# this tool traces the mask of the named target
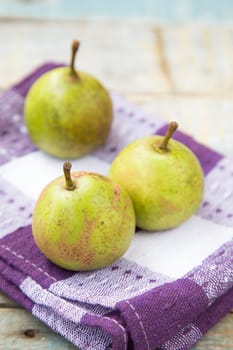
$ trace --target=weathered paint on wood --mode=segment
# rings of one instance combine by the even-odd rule
[[[161,115],[168,121],[175,120],[179,123],[180,129],[192,135],[201,142],[228,156],[233,156],[233,145],[232,141],[233,127],[233,98],[226,96],[215,96],[217,97],[209,96],[204,97],[200,96],[185,96],[178,94],[160,94],[126,93],[125,94],[126,99],[142,107],[142,110],[152,115]]]
[[[181,128],[203,142],[227,155],[233,155],[232,135],[233,131],[233,64],[233,47],[232,42],[233,26],[227,25],[216,26],[212,25],[160,26],[143,21],[101,20],[49,21],[42,21],[0,20],[0,51],[1,55],[0,74],[0,88],[4,88],[20,79],[31,70],[43,62],[50,60],[57,60],[69,62],[69,47],[71,39],[78,38],[82,41],[76,65],[84,70],[91,72],[102,80],[107,87],[124,95],[128,100],[141,106],[143,110],[153,115],[161,115],[167,120],[177,120]],[[0,349],[46,349],[51,350],[76,349],[71,344],[53,332],[6,296],[0,293]],[[233,313],[230,313],[201,339],[194,350],[233,350]]]
[[[195,20],[202,20],[221,22],[232,19],[233,11],[232,0],[207,0],[203,1],[191,0],[179,0],[179,6],[175,1],[165,0],[121,0],[109,2],[109,0],[98,0],[98,2],[91,0],[68,0],[70,1],[62,0],[38,2],[38,0],[29,0],[25,1],[19,0],[14,0],[14,7],[11,1],[0,1],[0,13],[5,16],[38,18],[73,18],[81,16],[94,16],[118,18],[128,18],[133,17],[148,18],[152,20],[170,22],[184,21],[189,22]]]
[[[5,294],[1,292],[0,293],[0,309],[3,308],[19,308],[20,306],[12,299]]]
[[[0,293],[0,342],[0,349],[31,350],[43,349],[50,350],[72,350],[77,348],[60,336],[55,333],[43,323],[34,317],[24,309],[17,307],[17,304],[11,302],[11,300]],[[192,350],[232,350],[233,338],[233,311],[227,315],[201,339]],[[3,303],[5,307],[1,307]]]
[[[233,348],[233,311],[227,315],[204,336],[196,345],[193,349],[194,350],[232,350]]]
[[[0,84],[5,86],[19,79],[31,69],[47,60],[59,60],[69,62],[69,51],[70,41],[77,36],[81,41],[81,46],[77,61],[79,68],[91,72],[100,78],[111,89],[122,91],[138,91],[142,93],[167,93],[204,96],[208,95],[221,96],[233,93],[233,47],[232,43],[233,27],[228,25],[218,26],[167,26],[157,27],[150,22],[130,21],[114,21],[80,20],[59,22],[53,21],[14,21],[0,20],[1,47]]]
[[[0,308],[0,320],[1,325],[0,336],[0,349],[31,350],[43,349],[50,350],[73,350],[77,348],[71,344],[62,337],[58,335],[40,321],[34,317],[24,309]]]

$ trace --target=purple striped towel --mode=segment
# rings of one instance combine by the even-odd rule
[[[94,272],[75,273],[58,268],[47,260],[37,249],[32,238],[30,222],[35,201],[43,187],[51,180],[61,174],[62,161],[50,157],[37,150],[30,142],[23,123],[22,114],[24,98],[31,84],[44,72],[57,65],[50,63],[42,66],[19,83],[8,90],[0,96],[0,218],[0,289],[6,293],[29,310],[53,329],[82,349],[150,350],[161,349],[176,350],[189,349],[200,339],[202,335],[233,307],[233,161],[202,145],[180,131],[175,133],[175,138],[181,141],[193,150],[200,160],[205,174],[205,196],[200,210],[189,220],[179,227],[163,233],[147,234],[142,231],[137,232],[129,249],[123,257],[110,266]],[[106,145],[92,154],[73,162],[73,170],[90,170],[107,174],[110,163],[120,149],[129,142],[142,136],[157,133],[163,133],[166,127],[165,121],[159,117],[147,115],[137,107],[130,104],[120,97],[112,94],[115,117],[112,132]]]

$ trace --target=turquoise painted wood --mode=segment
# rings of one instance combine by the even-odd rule
[[[36,350],[40,349],[49,350],[80,350],[65,339],[65,338],[55,333],[43,323],[34,317],[31,316],[30,313],[23,309],[9,308],[0,308],[1,325],[0,338],[0,349],[3,350]]]
[[[125,18],[134,17],[141,17],[159,21],[171,22],[184,21],[215,21],[219,22],[226,21],[233,22],[233,0],[181,0],[177,1],[171,0],[120,0],[116,1],[104,0],[50,0],[46,1],[30,0],[25,1],[19,0],[0,0],[0,16],[13,17],[48,18],[58,19],[59,18],[72,18],[82,16],[93,16]]]

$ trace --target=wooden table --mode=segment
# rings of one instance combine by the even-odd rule
[[[101,20],[87,19],[71,21],[32,21],[1,19],[0,24],[0,89],[5,88],[22,77],[38,65],[49,60],[57,60],[69,62],[69,48],[72,38],[81,39],[81,47],[76,66],[97,76],[108,88],[123,95],[129,100],[141,106],[152,115],[161,115],[168,120],[177,120],[181,128],[202,142],[229,156],[233,155],[233,145],[232,141],[233,129],[233,25],[191,25],[167,26],[157,25],[151,22],[131,20],[126,21],[116,20]],[[39,321],[4,295],[0,293],[0,349],[57,349],[75,349],[75,347],[53,332]],[[205,349],[213,350],[222,349],[233,350],[233,312],[229,314],[204,336],[194,348],[198,350]]]

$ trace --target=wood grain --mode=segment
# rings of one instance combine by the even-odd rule
[[[191,22],[195,20],[202,21],[214,21],[218,23],[232,20],[233,9],[231,0],[207,0],[203,1],[189,0],[179,0],[179,7],[175,1],[153,0],[129,0],[125,1],[121,0],[117,1],[109,2],[109,0],[102,0],[98,1],[98,7],[92,0],[80,1],[69,1],[63,0],[38,2],[38,0],[14,0],[14,7],[11,1],[4,1],[0,8],[2,15],[16,18],[20,17],[39,18],[37,17],[48,18],[72,18],[82,16],[95,16],[119,18],[129,18],[133,16],[146,19],[147,18],[157,21],[173,22],[182,21]]]
[[[233,99],[227,96],[222,97],[218,96],[215,97],[211,96],[183,96],[179,94],[154,94],[132,93],[125,93],[124,95],[127,100],[136,104],[142,107],[142,110],[152,115],[161,115],[168,121],[175,120],[180,124],[180,129],[193,136],[198,140],[203,143],[225,155],[233,156],[233,146],[232,142],[233,124]]]
[[[32,350],[42,349],[51,350],[73,350],[78,348],[71,344],[62,337],[58,335],[40,321],[31,315],[30,313],[23,309],[1,308],[0,309],[1,328],[0,335],[0,349],[10,349],[21,350],[19,349]]]
[[[69,48],[71,40],[76,36],[81,40],[81,46],[78,61],[80,68],[89,71],[98,76],[112,89],[123,91],[131,91],[167,93],[172,92],[181,94],[202,95],[232,95],[233,89],[233,47],[232,43],[233,27],[228,25],[216,26],[212,25],[208,26],[167,26],[157,27],[150,22],[130,21],[112,21],[84,20],[57,22],[53,21],[2,21],[0,22],[1,44],[1,64],[0,69],[1,85],[5,86],[19,79],[31,69],[47,60],[59,60],[69,62]]]
[[[196,345],[193,349],[194,350],[232,350],[233,348],[233,312],[232,312],[227,315],[204,336],[202,338]]]
[[[20,307],[10,299],[1,293],[0,294],[0,324],[1,328],[0,333],[0,349],[31,350],[43,349],[50,350],[72,350],[77,348],[71,344],[62,337],[53,332],[52,330],[43,323],[34,317],[28,312]],[[232,312],[227,315],[204,336],[202,338],[192,349],[195,350],[232,350],[233,338],[233,309]]]
[[[1,292],[0,293],[0,309],[3,308],[20,308],[20,306],[12,299],[5,294]]]
[[[0,75],[0,88],[5,88],[20,79],[31,70],[45,61],[55,61],[69,62],[70,41],[74,38],[80,38],[81,46],[76,66],[97,76],[108,88],[121,94],[128,100],[141,106],[142,110],[153,115],[161,115],[167,120],[177,120],[181,128],[202,142],[227,155],[233,155],[232,137],[233,133],[233,47],[232,43],[233,26],[229,25],[158,25],[148,21],[137,21],[82,19],[68,21],[14,20],[0,19],[0,50],[1,54]],[[0,349],[57,349],[76,349],[71,344],[55,333],[6,296],[0,293]],[[233,314],[229,313],[198,342],[194,350],[233,350]]]

